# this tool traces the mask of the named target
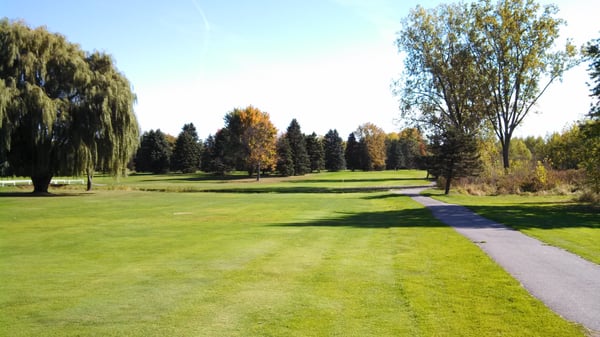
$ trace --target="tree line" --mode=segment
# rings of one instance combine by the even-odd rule
[[[198,169],[219,174],[242,169],[260,178],[261,171],[287,176],[323,170],[373,170],[424,167],[434,176],[443,178],[447,193],[454,178],[480,175],[486,168],[485,149],[490,149],[488,135],[495,135],[504,173],[510,173],[514,131],[531,111],[548,86],[572,66],[580,62],[590,62],[591,94],[595,101],[586,119],[577,125],[577,130],[546,140],[546,147],[558,149],[574,143],[580,144],[575,151],[554,151],[562,156],[546,155],[548,167],[567,168],[576,166],[585,170],[590,185],[596,193],[600,193],[600,40],[595,40],[582,47],[580,55],[569,42],[561,49],[556,49],[554,45],[564,21],[556,17],[557,7],[552,5],[542,7],[533,0],[480,0],[472,3],[443,4],[429,10],[417,5],[404,20],[396,41],[398,49],[405,57],[403,77],[394,84],[394,92],[399,98],[401,119],[415,123],[397,134],[387,134],[371,123],[362,124],[343,141],[334,128],[324,136],[303,134],[297,121],[293,119],[286,131],[279,134],[270,121],[268,114],[252,106],[234,109],[225,116],[225,126],[201,142],[192,124],[185,124],[179,137],[167,136],[159,130],[150,130],[141,136],[133,107],[136,98],[126,77],[116,68],[110,55],[98,52],[86,52],[59,34],[49,32],[43,27],[33,29],[19,21],[0,20],[0,167],[3,175],[31,176],[35,192],[46,193],[53,175],[88,176],[88,189],[94,172],[98,170],[115,175],[124,174],[129,164],[140,171],[161,172],[171,171],[192,172]]]
[[[363,124],[344,141],[335,129],[331,129],[323,136],[303,133],[299,122],[294,118],[285,131],[280,134],[270,121],[268,113],[264,112],[253,106],[249,106],[243,109],[237,108],[224,116],[225,125],[213,135],[209,135],[204,141],[200,140],[193,124],[185,124],[176,138],[164,133],[160,129],[147,131],[141,136],[140,147],[130,167],[139,172],[164,173],[174,171],[189,173],[199,170],[220,175],[224,175],[233,171],[245,171],[259,179],[263,172],[285,176],[302,175],[323,170],[334,171],[347,170],[361,170],[408,169],[423,168],[423,157],[427,154],[425,141],[418,129],[408,128],[398,133],[388,133],[371,123]]]

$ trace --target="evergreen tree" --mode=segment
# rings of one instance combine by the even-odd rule
[[[325,165],[325,169],[331,171],[335,171],[344,170],[346,167],[346,162],[344,154],[344,147],[342,138],[338,134],[337,130],[329,130],[325,136],[323,142],[324,147]]]
[[[398,138],[392,139],[388,138],[386,141],[386,152],[387,156],[386,161],[386,168],[389,170],[396,170],[405,167],[405,163],[404,163],[400,145],[400,141]]]
[[[276,170],[283,176],[290,176],[294,175],[294,165],[292,155],[292,151],[286,136],[278,137],[277,144],[277,165]]]
[[[445,194],[449,193],[452,180],[456,178],[468,176],[479,175],[481,168],[481,163],[479,157],[477,142],[477,137],[473,134],[466,134],[463,132],[449,129],[440,134],[435,134],[431,136],[430,151],[432,155],[428,161],[429,166],[428,169],[435,177],[443,177],[445,181]]]
[[[594,100],[590,111],[585,121],[580,125],[582,138],[581,140],[583,151],[583,158],[581,166],[585,169],[589,185],[594,193],[600,194],[600,37],[589,42],[584,48],[584,54],[587,60],[590,64],[588,70],[590,78],[593,82],[590,86],[591,95]]]
[[[212,167],[212,155],[214,150],[215,144],[215,138],[211,133],[205,140],[202,147],[200,164],[201,170],[205,172],[213,172]]]
[[[159,128],[156,131],[152,130],[145,132],[142,136],[139,150],[137,152],[135,161],[136,165],[136,170],[140,172],[165,173],[168,172],[170,165],[171,150],[163,132]]]
[[[323,143],[319,137],[313,132],[312,134],[306,137],[306,145],[307,151],[310,161],[310,168],[313,173],[315,171],[320,172],[324,167],[324,154]]]
[[[186,173],[194,173],[200,166],[200,159],[202,150],[196,130],[195,126],[191,123],[183,126],[182,130],[176,139],[175,146],[171,160],[171,166],[172,170],[179,171]]]
[[[361,168],[361,147],[356,138],[355,133],[350,133],[347,142],[345,152],[345,156],[347,168],[353,171]]]
[[[300,126],[296,119],[293,119],[287,129],[286,137],[290,146],[292,152],[292,156],[294,164],[294,175],[303,175],[310,172],[310,159],[308,155],[306,146],[305,137],[302,133]]]

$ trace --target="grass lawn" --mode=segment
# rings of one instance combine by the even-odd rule
[[[289,193],[342,192],[355,191],[363,189],[386,189],[392,186],[400,187],[410,185],[426,185],[430,182],[425,180],[426,172],[417,170],[403,170],[399,171],[361,172],[344,171],[340,172],[324,172],[284,178],[264,175],[258,185],[255,177],[250,177],[244,172],[237,172],[219,179],[213,175],[204,173],[190,174],[171,174],[165,175],[135,174],[117,181],[109,177],[100,177],[95,180],[101,189],[133,189],[149,191],[198,192],[266,192]]]
[[[386,192],[322,193],[325,188],[339,192],[339,180],[335,173],[319,182],[295,183],[315,193],[290,193],[291,182],[281,185],[281,194],[274,185],[268,193],[186,193],[100,190],[89,194],[40,197],[7,195],[0,199],[0,336],[584,336],[581,328],[558,317],[533,297],[471,242],[430,217],[429,212],[407,197]],[[364,178],[353,176],[355,185],[369,186],[387,178],[375,175]]]
[[[463,205],[483,216],[509,226],[549,244],[565,249],[600,265],[600,208],[575,202],[572,196],[520,196],[516,195],[496,196],[473,196],[452,194],[448,196],[444,196],[435,192],[434,197],[446,202]]]

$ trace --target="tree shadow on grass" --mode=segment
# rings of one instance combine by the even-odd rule
[[[597,207],[583,204],[573,203],[558,204],[554,203],[528,203],[520,205],[492,206],[466,205],[466,207],[484,217],[504,224],[518,230],[527,229],[547,229],[570,228],[587,228],[600,229],[600,213]]]
[[[281,194],[290,193],[366,193],[387,192],[385,191],[407,188],[426,187],[424,186],[383,186],[361,187],[333,187],[289,186],[265,186],[267,187],[229,188],[206,189],[192,190],[198,192],[229,193],[283,193]],[[399,195],[393,194],[391,195],[387,195],[384,197],[393,197]],[[382,195],[380,198],[384,198]]]
[[[291,183],[351,183],[374,182],[372,183],[379,182],[383,182],[390,181],[388,182],[399,181],[423,181],[428,179],[422,178],[384,178],[362,179],[355,179],[349,178],[351,179],[301,179],[289,181]]]
[[[436,219],[432,217],[431,213],[426,208],[417,208],[415,209],[410,209],[376,212],[368,212],[358,213],[340,212],[336,213],[337,216],[331,218],[319,219],[272,225],[282,227],[343,227],[358,228],[383,229],[407,227],[423,228],[440,227],[448,227]]]
[[[41,198],[64,197],[69,197],[86,196],[93,195],[93,192],[71,192],[49,193],[36,193],[29,191],[25,192],[17,191],[12,191],[8,192],[0,192],[0,198],[6,197],[21,198],[39,197]]]
[[[501,228],[505,226],[509,228],[518,230],[535,228],[542,229],[577,228],[585,228],[600,229],[600,213],[592,206],[570,203],[560,205],[552,204],[553,205],[541,204],[507,205],[497,206],[472,206],[442,205],[425,208],[406,209],[377,212],[352,213],[338,212],[336,217],[289,223],[278,225],[286,227],[341,227],[364,228],[383,228],[406,227],[422,228],[431,227],[447,227],[448,225],[435,218],[441,214],[455,227],[468,228]],[[405,196],[392,193],[365,196],[362,198],[367,200],[398,198],[399,204]],[[479,216],[471,214],[476,212]]]

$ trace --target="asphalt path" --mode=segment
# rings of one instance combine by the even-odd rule
[[[600,266],[562,249],[548,245],[540,241],[475,214],[465,207],[445,203],[419,194],[424,188],[403,188],[400,193],[408,195],[416,201],[430,209],[436,218],[450,226],[476,244],[526,288],[534,296],[539,299],[555,312],[568,320],[582,324],[596,336],[600,333]]]

